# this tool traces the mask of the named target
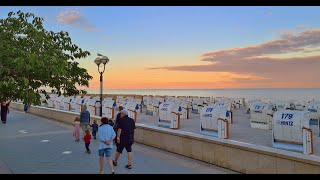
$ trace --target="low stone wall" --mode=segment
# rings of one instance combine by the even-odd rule
[[[28,109],[28,113],[31,113],[40,116],[55,120],[70,124],[73,124],[75,118],[80,116],[80,113],[70,112],[65,111],[51,108],[47,108],[38,106],[32,106]],[[10,108],[11,108],[22,111],[24,110],[24,105],[20,103],[10,103]],[[91,116],[91,121],[96,120],[99,125],[101,117],[97,116]]]
[[[303,154],[262,146],[224,139],[220,139],[203,135],[175,130],[168,129],[146,125],[137,124],[138,129],[135,134],[135,141],[182,155],[220,166],[244,173],[290,173],[288,174],[297,173],[320,173],[320,157],[316,156],[308,156]]]
[[[299,153],[278,149],[226,139],[220,139],[199,134],[177,130],[174,130],[137,123],[136,126],[135,137],[135,141],[140,143],[158,148],[206,162],[244,173],[287,173],[291,174],[298,173],[313,173],[320,174],[320,157],[311,155],[306,155]],[[80,114],[76,113],[41,107],[31,107],[29,111],[33,114],[68,123],[73,123],[74,118]],[[23,110],[23,104],[11,103],[11,108]],[[92,119],[99,119],[101,118],[93,115]]]
[[[21,103],[17,103],[11,102],[9,108],[12,108],[17,110],[24,111],[24,105]]]

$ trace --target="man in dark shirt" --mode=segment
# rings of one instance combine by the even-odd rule
[[[114,127],[113,127],[115,132],[117,133],[117,132],[119,125],[121,116],[121,112],[123,109],[123,107],[121,106],[119,106],[119,113],[117,114],[115,123]],[[117,138],[116,136],[115,140],[116,142],[116,138]]]
[[[135,124],[133,119],[128,117],[128,113],[126,110],[122,110],[120,116],[121,117],[120,120],[117,132],[117,151],[115,155],[115,160],[113,161],[113,165],[116,166],[117,166],[117,162],[124,148],[126,149],[128,158],[128,163],[125,167],[129,169],[131,169],[132,161],[132,148],[131,148],[134,141],[134,134]]]
[[[114,137],[115,145],[118,146],[117,139],[117,133],[121,117],[121,112],[123,109],[123,107],[121,106],[119,106],[119,112],[116,117],[115,123],[113,127],[114,130],[116,134],[116,135],[115,139]]]

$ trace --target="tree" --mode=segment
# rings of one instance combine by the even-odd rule
[[[53,93],[60,95],[74,95],[82,93],[87,93],[83,90],[78,90],[75,85],[89,87],[88,81],[93,78],[87,72],[87,70],[78,66],[80,64],[74,60],[84,58],[91,54],[87,51],[84,51],[76,45],[72,43],[68,33],[63,31],[59,32],[48,31],[43,28],[43,18],[37,17],[31,13],[24,13],[20,11],[15,13],[13,12],[8,13],[7,19],[0,19],[0,102],[6,99],[16,100],[20,99],[27,103],[38,105],[41,103],[40,98],[40,92],[49,98],[47,90],[49,86]]]

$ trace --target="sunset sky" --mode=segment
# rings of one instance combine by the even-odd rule
[[[43,6],[31,7],[16,7],[0,7],[0,18],[6,18],[8,12],[21,10],[25,12],[31,12],[46,19],[44,23],[47,30],[58,31],[67,31],[75,44],[91,53],[89,57],[79,60],[80,64],[94,77],[90,84],[89,89],[99,89],[99,75],[96,66],[93,61],[98,53],[108,56],[110,61],[104,74],[104,89],[166,89],[197,88],[201,89],[208,88],[320,88],[320,7],[275,7],[259,6],[245,7],[241,6],[235,7],[212,6],[206,7],[174,6],[170,7],[152,6],[140,7],[136,6],[86,7],[74,7],[70,6],[48,7]]]

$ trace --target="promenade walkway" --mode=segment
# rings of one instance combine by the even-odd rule
[[[0,124],[0,174],[6,174],[10,173],[17,174],[48,174],[97,174],[99,169],[97,140],[92,139],[90,147],[92,152],[90,155],[85,153],[84,142],[74,142],[72,135],[73,127],[70,125],[22,112],[11,109],[8,118],[7,124]],[[169,174],[215,174],[238,173],[233,171],[189,158],[147,146],[136,143],[133,146],[133,169],[129,170],[124,167],[127,161],[127,158],[125,150],[114,170],[116,174],[158,174],[162,173]],[[110,172],[105,160],[105,174],[109,174]]]

